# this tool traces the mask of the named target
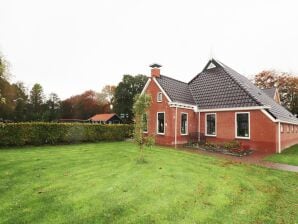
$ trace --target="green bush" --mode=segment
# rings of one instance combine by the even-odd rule
[[[13,146],[32,145],[55,144],[60,144],[62,143],[67,144],[79,142],[86,142],[109,141],[118,141],[123,140],[132,136],[133,126],[121,124],[117,125],[86,124],[78,123],[55,123],[35,122],[30,123],[0,123],[0,146]]]
[[[226,142],[223,144],[224,148],[228,150],[239,149],[241,145],[239,141],[233,140],[232,141]]]

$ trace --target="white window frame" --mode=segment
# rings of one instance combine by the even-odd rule
[[[292,133],[294,133],[294,125],[292,125]]]
[[[250,112],[235,112],[235,138],[240,139],[250,139],[251,133],[250,117]],[[238,128],[237,121],[237,115],[239,114],[248,114],[248,137],[238,136],[237,133]]]
[[[215,113],[206,113],[205,116],[205,136],[214,137],[218,136],[217,135],[217,114]],[[210,115],[215,115],[215,133],[214,135],[210,134],[207,133],[207,116]]]
[[[147,131],[144,131],[143,129],[143,133],[148,133],[148,113],[145,113],[145,114],[147,121]],[[143,120],[142,121],[143,123]]]
[[[183,111],[180,115],[180,134],[184,136],[187,135],[188,135],[188,126],[189,128],[188,123],[188,113],[184,112]],[[186,133],[182,133],[181,131],[182,127],[182,115],[185,114],[186,114]]]
[[[157,112],[156,121],[156,133],[159,135],[165,135],[166,129],[166,115],[164,111],[162,112]],[[164,132],[162,133],[159,132],[158,127],[158,114],[160,114],[163,113],[164,115]]]
[[[291,125],[287,124],[287,133],[290,133],[290,126]]]
[[[284,127],[282,123],[280,126],[280,132],[283,133],[284,131]]]
[[[162,102],[163,95],[162,92],[158,92],[157,95],[157,102]]]

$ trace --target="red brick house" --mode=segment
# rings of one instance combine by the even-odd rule
[[[298,143],[298,119],[292,114],[279,104],[279,97],[276,90],[262,90],[258,88],[246,78],[222,63],[212,58],[207,64],[201,73],[196,76],[188,83],[179,81],[175,79],[160,74],[160,65],[156,64],[151,65],[151,76],[148,80],[142,92],[152,95],[152,104],[147,115],[147,127],[145,131],[150,135],[154,135],[157,144],[170,145],[177,145],[186,143],[190,138],[193,133],[197,133],[198,139],[203,138],[207,141],[214,142],[221,142],[237,140],[255,150],[280,153],[285,148]]]

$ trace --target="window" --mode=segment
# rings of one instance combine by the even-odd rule
[[[292,133],[294,133],[294,125],[292,125]]]
[[[290,125],[287,125],[287,133],[291,132],[290,131]]]
[[[157,97],[157,102],[162,102],[162,92],[158,92]]]
[[[280,126],[280,132],[283,133],[284,132],[284,128],[282,124]]]
[[[207,113],[206,116],[206,123],[205,121],[206,125],[206,131],[205,129],[206,136],[216,136],[216,114],[214,113]]]
[[[249,139],[250,137],[250,122],[249,113],[247,112],[238,112],[240,113],[236,113],[236,138],[244,138]]]
[[[188,114],[186,113],[181,113],[181,135],[187,135],[188,133]]]
[[[165,134],[165,126],[164,128],[165,122],[165,113],[163,112],[158,112],[157,115],[157,134]]]
[[[143,132],[146,132],[147,134],[148,130],[148,123],[147,118],[148,120],[147,115],[148,114],[144,114],[143,117]]]

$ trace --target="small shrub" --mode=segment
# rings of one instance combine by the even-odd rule
[[[240,142],[236,141],[237,140],[231,140],[233,141],[225,142],[223,145],[223,147],[228,150],[239,149],[241,145]]]
[[[155,140],[154,136],[150,136],[152,135],[145,137],[145,143],[146,147],[153,148],[151,147],[155,144]]]

